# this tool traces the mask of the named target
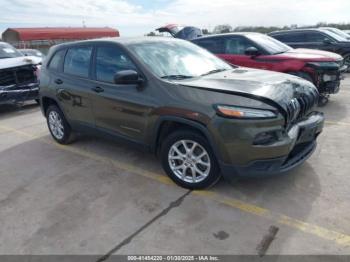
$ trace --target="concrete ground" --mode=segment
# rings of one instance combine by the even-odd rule
[[[244,180],[231,185],[223,181],[210,190],[192,192],[174,185],[163,172],[157,159],[153,156],[114,142],[90,137],[83,137],[73,145],[59,146],[51,139],[44,119],[36,105],[27,105],[21,108],[0,107],[0,254],[234,254],[256,254],[272,226],[277,234],[265,254],[350,254],[350,132],[350,81],[345,79],[339,94],[332,96],[328,105],[320,110],[325,112],[327,119],[324,132],[319,138],[319,145],[316,152],[303,166],[284,176],[258,180]]]

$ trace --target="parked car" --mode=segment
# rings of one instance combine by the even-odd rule
[[[51,48],[42,68],[40,87],[41,108],[52,136],[58,143],[66,144],[71,142],[76,132],[91,132],[95,134],[102,134],[128,141],[159,155],[164,169],[171,179],[185,188],[198,189],[213,185],[223,174],[226,178],[270,175],[287,171],[303,163],[312,153],[316,146],[316,139],[322,130],[324,119],[322,113],[314,112],[314,107],[317,102],[318,93],[314,85],[307,81],[295,76],[253,69],[234,67],[205,50],[187,41],[172,38],[142,37],[144,38],[124,39],[120,38],[99,40],[94,40],[64,44]]]
[[[202,30],[196,27],[192,26],[183,26],[175,24],[168,24],[168,25],[161,27],[157,29],[155,29],[161,33],[168,32],[172,37],[186,40],[190,40],[203,36]]]
[[[318,49],[333,52],[342,55],[344,59],[344,63],[350,68],[350,41],[343,37],[339,36],[339,35],[328,30],[316,29],[296,29],[294,30],[277,31],[269,34],[269,35],[282,42],[294,48],[303,48]]]
[[[344,38],[349,41],[350,39],[350,35],[342,30],[338,29],[339,28],[329,27],[321,27],[318,29],[323,30],[327,30],[336,34]]]
[[[40,50],[34,49],[17,49],[25,56],[33,56],[43,59],[45,58],[45,56]]]
[[[304,49],[294,49],[266,35],[257,33],[230,33],[203,37],[191,41],[198,45],[205,48],[228,62],[236,65],[287,73],[301,77],[311,82],[316,85],[321,96],[320,103],[325,104],[328,100],[329,94],[337,93],[339,89],[342,77],[342,73],[345,72],[347,67],[343,65],[343,58],[336,54],[328,52]]]
[[[4,42],[0,42],[0,104],[14,104],[30,100],[34,100],[38,101],[38,94],[39,86],[37,74],[38,74],[38,67],[41,61],[42,60],[34,57],[26,57],[12,46]]]

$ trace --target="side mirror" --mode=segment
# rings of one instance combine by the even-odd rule
[[[248,47],[245,51],[245,55],[254,57],[260,55],[260,53],[258,49],[254,47]]]
[[[323,43],[329,45],[327,44],[332,44],[332,42],[329,38],[325,38],[323,41]]]
[[[114,82],[115,84],[124,85],[139,85],[143,83],[143,81],[139,76],[139,75],[136,71],[132,70],[125,70],[117,72],[114,76]]]

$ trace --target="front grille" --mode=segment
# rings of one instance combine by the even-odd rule
[[[36,77],[33,66],[31,65],[27,65],[25,66],[17,67],[13,68],[0,70],[0,86],[7,86],[20,85],[28,83],[36,82]]]
[[[287,117],[288,123],[293,123],[299,120],[304,118],[317,103],[318,101],[318,92],[315,90],[309,89],[311,90],[307,93],[303,93],[298,96],[298,97],[294,98],[288,103],[287,108]]]

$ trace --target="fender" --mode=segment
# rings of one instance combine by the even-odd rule
[[[150,149],[152,153],[155,153],[157,149],[158,140],[158,136],[160,131],[161,126],[164,122],[169,121],[178,123],[185,124],[192,127],[197,130],[201,131],[201,133],[203,133],[205,137],[208,141],[218,161],[222,158],[212,136],[207,128],[205,124],[192,120],[187,119],[185,118],[173,116],[160,116],[155,125],[152,138],[151,143]]]

